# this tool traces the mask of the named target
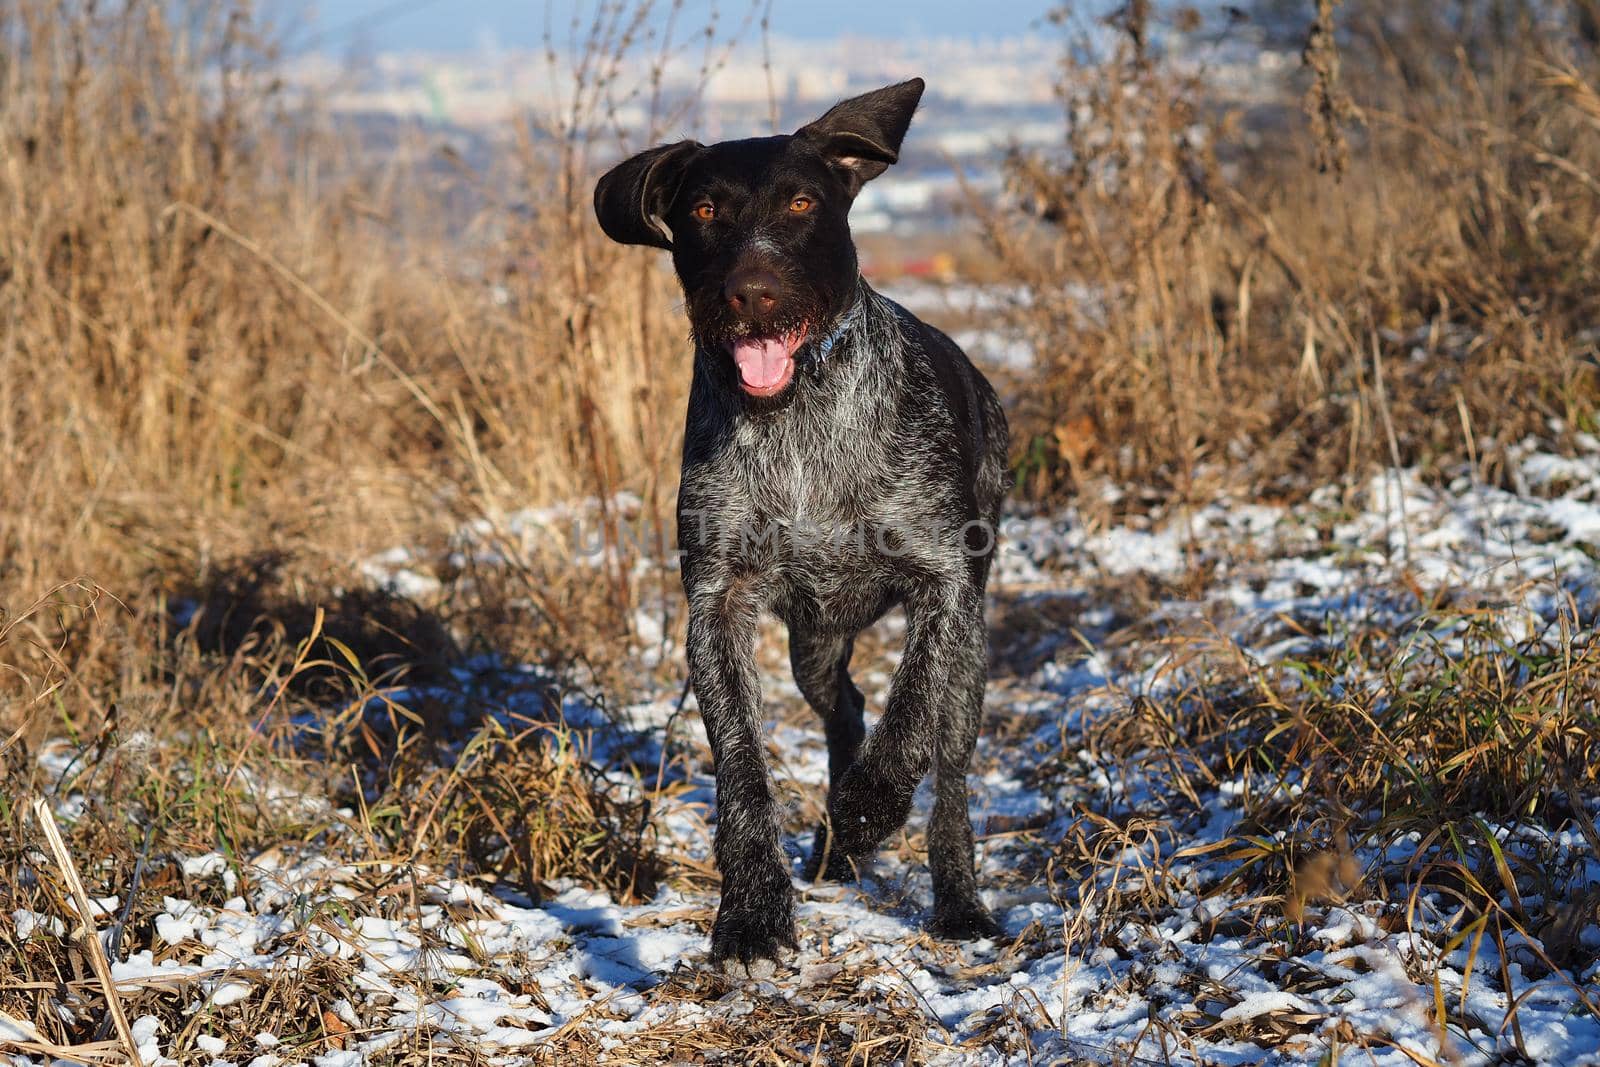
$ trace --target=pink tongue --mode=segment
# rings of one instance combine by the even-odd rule
[[[782,339],[750,339],[736,342],[732,350],[744,384],[753,389],[770,389],[782,383],[792,356],[789,348]]]

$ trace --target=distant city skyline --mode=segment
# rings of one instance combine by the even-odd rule
[[[434,51],[468,51],[495,47],[524,48],[542,45],[548,25],[559,45],[568,37],[574,13],[594,11],[593,0],[294,0],[276,7],[280,26],[293,48],[330,52],[419,50]],[[981,4],[951,2],[863,4],[856,0],[810,0],[804,5],[771,2],[770,27],[772,34],[793,38],[826,39],[842,36],[995,38],[1024,36],[1039,26],[1049,11],[1064,5],[1046,0],[994,0]],[[706,0],[685,0],[677,16],[676,36],[682,40],[706,24],[714,8],[722,35],[733,34],[753,9],[758,20],[762,7],[729,0],[714,4]],[[658,27],[672,8],[671,0],[659,0],[653,20]],[[1098,2],[1069,5],[1090,12],[1107,6]]]

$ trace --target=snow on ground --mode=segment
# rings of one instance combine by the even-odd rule
[[[1182,804],[1149,761],[1124,767],[1081,746],[1086,727],[1183,678],[1161,648],[1103,644],[1114,620],[1094,596],[1106,577],[1175,579],[1202,573],[1198,586],[1159,602],[1152,616],[1173,628],[1198,619],[1255,663],[1272,664],[1350,626],[1415,620],[1418,599],[1397,589],[1449,587],[1476,592],[1511,632],[1536,633],[1573,607],[1584,625],[1594,617],[1600,533],[1600,441],[1570,459],[1521,450],[1509,492],[1470,482],[1429,489],[1408,473],[1376,475],[1352,504],[1327,493],[1292,511],[1225,501],[1145,526],[1089,531],[1062,517],[1012,518],[996,596],[1003,601],[1074,603],[1078,635],[1039,631],[1031,668],[996,680],[971,784],[987,898],[1004,925],[1005,940],[953,947],[920,934],[931,896],[926,872],[903,843],[851,885],[802,885],[797,871],[826,772],[821,737],[802,714],[775,648],[764,658],[777,775],[807,798],[791,814],[801,951],[774,980],[707,986],[703,951],[715,894],[672,887],[636,907],[569,883],[541,902],[425,869],[410,872],[411,894],[378,896],[370,888],[392,872],[332,864],[309,847],[242,859],[189,856],[185,878],[215,886],[212,903],[167,897],[157,928],[161,947],[115,963],[119,984],[169,988],[218,1019],[299,968],[343,967],[347,996],[325,1007],[349,1031],[342,1048],[305,1051],[269,1032],[223,1060],[222,1024],[203,1021],[179,1039],[149,1016],[134,1023],[147,1063],[182,1053],[188,1062],[345,1067],[410,1047],[470,1047],[510,1062],[532,1062],[582,1031],[599,1059],[649,1060],[646,1041],[733,1024],[755,1004],[854,1020],[824,1048],[796,1040],[795,1057],[829,1063],[874,1012],[911,1025],[921,1061],[938,1063],[1151,1062],[1229,1064],[1314,1061],[1330,1053],[1347,1064],[1539,1062],[1600,1065],[1600,963],[1553,971],[1531,938],[1474,939],[1449,897],[1422,893],[1407,933],[1389,903],[1314,904],[1298,926],[1225,878],[1216,853],[1236,833],[1247,780],[1222,780]],[[1071,893],[1053,891],[1050,859],[1087,818],[1146,822],[1152,832],[1096,871],[1073,873]],[[670,856],[710,856],[710,761],[698,752],[683,788],[656,815]],[[624,784],[626,756],[654,768],[676,692],[627,708],[593,757]],[[1507,835],[1600,885],[1600,864],[1579,835],[1564,828],[1533,842],[1525,826]],[[1097,936],[1095,919],[1108,896],[1137,890],[1159,881],[1147,913]],[[870,700],[881,701],[890,665],[858,656],[857,672]],[[373,572],[416,586],[408,554],[374,559]],[[59,919],[16,914],[15,937],[43,936]],[[1600,927],[1587,926],[1580,941],[1600,955]],[[920,796],[911,841],[928,812]]]

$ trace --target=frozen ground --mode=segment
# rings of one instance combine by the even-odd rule
[[[1570,460],[1524,450],[1507,492],[1463,482],[1433,490],[1404,475],[1377,476],[1351,503],[1327,494],[1291,511],[1227,501],[1150,525],[1085,532],[1072,518],[1014,519],[997,585],[996,676],[971,784],[987,897],[1006,929],[1003,941],[955,946],[922,935],[930,888],[918,855],[928,802],[855,885],[802,885],[797,873],[825,780],[825,751],[781,665],[781,634],[764,651],[773,763],[790,807],[801,951],[773,980],[735,982],[707,971],[703,949],[716,895],[687,880],[634,907],[570,884],[538,904],[500,886],[455,881],[438,871],[334,865],[307,847],[246,858],[192,855],[157,924],[158,946],[114,964],[123,987],[162,986],[194,1007],[183,1032],[135,1020],[145,1062],[344,1066],[409,1053],[522,1062],[669,1062],[728,1047],[728,1034],[769,1033],[762,1057],[804,1063],[857,1062],[1230,1064],[1334,1060],[1351,1064],[1505,1063],[1600,1064],[1600,933],[1592,911],[1576,931],[1579,963],[1553,968],[1532,931],[1489,937],[1446,892],[1337,894],[1309,903],[1299,923],[1249,879],[1230,880],[1254,831],[1241,823],[1245,797],[1263,785],[1245,775],[1212,779],[1088,741],[1097,728],[1191,681],[1199,665],[1165,637],[1203,630],[1214,653],[1270,669],[1360,627],[1418,627],[1435,590],[1466,592],[1512,636],[1593,620],[1600,544],[1600,442]],[[669,861],[702,865],[710,853],[711,781],[696,719],[672,734],[684,778],[655,814]],[[626,786],[629,763],[655,768],[678,694],[672,691],[599,724],[594,758]],[[1600,864],[1573,825],[1493,827],[1505,852],[1569,873],[1568,889],[1600,885]],[[288,974],[333,966],[345,994],[244,1040],[229,1022]],[[1361,880],[1401,884],[1411,839],[1354,848]],[[857,675],[871,702],[881,705],[892,654],[874,647],[858,653]],[[1120,617],[1115,589],[1134,582],[1154,599],[1142,619]],[[21,912],[10,918],[22,939],[61,920]],[[0,1040],[28,1040],[27,1023],[0,1018]],[[379,578],[402,568],[403,554],[372,564]],[[1447,626],[1427,632],[1447,650],[1455,635]]]

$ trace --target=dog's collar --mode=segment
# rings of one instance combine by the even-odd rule
[[[811,361],[814,367],[819,370],[829,357],[834,349],[844,337],[860,321],[866,302],[864,298],[858,291],[851,305],[838,319],[829,333],[810,346]]]

